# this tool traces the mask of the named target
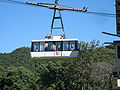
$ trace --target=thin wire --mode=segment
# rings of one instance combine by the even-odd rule
[[[97,15],[102,16],[115,17],[116,17],[116,14],[108,13],[97,12],[93,12],[87,11],[88,12],[83,12],[85,13]]]
[[[102,16],[111,17],[116,17],[116,14],[108,13],[96,12],[92,12],[88,11],[86,12],[80,12],[83,13],[90,14]],[[4,2],[11,3],[20,4],[29,5],[24,2],[17,1],[13,0],[0,0],[0,2]]]
[[[108,13],[104,13],[98,12],[89,12],[89,11],[86,13],[95,14],[105,15],[109,15],[114,16],[117,14]]]
[[[0,0],[0,2],[5,2],[9,3],[22,4],[27,4],[24,2],[17,1],[11,0]]]

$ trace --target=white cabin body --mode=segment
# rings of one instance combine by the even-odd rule
[[[58,57],[78,57],[79,55],[79,44],[78,39],[62,39],[56,36],[51,39],[39,40],[32,40],[31,51],[31,57],[34,58],[46,58],[55,57],[53,58]]]

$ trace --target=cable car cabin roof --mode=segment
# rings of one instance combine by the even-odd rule
[[[38,42],[51,41],[80,41],[77,39],[46,39],[44,40],[32,40],[32,42]]]
[[[116,41],[112,42],[115,44],[120,44],[120,40]]]

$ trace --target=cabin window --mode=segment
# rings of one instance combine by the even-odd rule
[[[80,46],[79,42],[76,42],[76,50],[79,50],[80,48]]]
[[[120,58],[120,46],[117,46],[117,57]]]
[[[55,43],[56,47],[56,51],[62,51],[62,42],[57,42]]]
[[[79,45],[77,44],[80,44],[76,41],[68,41],[70,42],[65,41],[64,43],[63,41],[63,51],[74,51],[79,49]]]
[[[73,51],[74,49],[75,51],[75,42],[73,41],[69,43],[69,50]]]
[[[45,42],[44,46],[44,50],[47,51],[61,51],[62,49],[62,42]]]
[[[78,50],[78,48],[79,46],[77,41],[56,41],[58,42],[54,41],[48,41],[46,42],[32,42],[32,46],[31,51],[35,52],[39,52],[50,51],[73,51]]]
[[[120,2],[118,0],[118,6],[120,6]]]
[[[32,46],[32,51],[37,52],[41,51],[40,50],[40,43],[38,42],[34,42]]]
[[[53,47],[52,49],[53,45],[53,42],[45,42],[44,47],[46,52],[47,51],[53,51]]]
[[[41,52],[44,51],[44,46],[45,42],[40,42],[40,50]]]
[[[63,42],[63,51],[69,51],[69,44],[66,40],[66,42]]]

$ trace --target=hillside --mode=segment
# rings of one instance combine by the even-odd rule
[[[27,89],[34,90],[118,90],[116,86],[116,81],[113,77],[112,74],[112,70],[114,63],[114,50],[111,48],[107,48],[100,45],[99,46],[99,42],[93,41],[89,43],[81,42],[80,46],[81,50],[81,54],[79,58],[75,58],[74,60],[69,60],[61,58],[61,60],[51,60],[53,59],[45,60],[35,60],[31,59],[30,54],[30,49],[26,47],[19,48],[10,53],[1,53],[0,56],[0,86],[1,90],[29,90]]]

